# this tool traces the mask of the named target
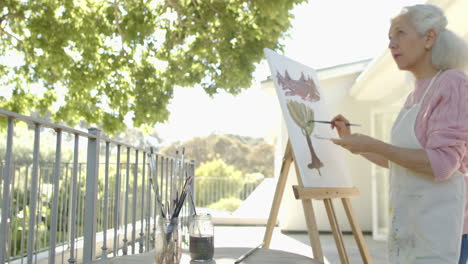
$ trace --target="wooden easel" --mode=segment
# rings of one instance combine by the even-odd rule
[[[302,201],[308,233],[313,255],[315,259],[324,263],[324,258],[315,216],[312,201],[312,199],[319,200],[323,200],[330,223],[332,231],[339,255],[342,264],[349,264],[348,256],[344,245],[342,233],[338,223],[332,201],[332,199],[341,199],[348,219],[362,258],[364,263],[368,264],[372,263],[370,255],[361,230],[358,224],[350,203],[349,197],[359,196],[359,191],[355,188],[332,188],[304,187],[298,166],[295,160],[290,141],[288,140],[274,197],[264,237],[264,241],[263,248],[269,248],[274,227],[276,223],[279,210],[290,167],[294,162],[298,183],[299,185],[293,186],[295,198]]]

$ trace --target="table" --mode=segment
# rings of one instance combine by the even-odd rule
[[[280,264],[320,264],[321,262],[301,255],[279,250],[260,248],[242,262],[242,264],[272,264],[276,263]],[[146,264],[151,264],[155,263],[154,256],[154,251],[150,251],[141,254],[121,256],[103,260],[94,261],[93,264],[139,264],[137,263]],[[206,264],[233,264],[238,257],[250,250],[250,248],[227,247],[223,248],[215,248],[215,261],[210,262],[206,262]],[[189,253],[184,250],[182,257],[181,264],[191,264]]]

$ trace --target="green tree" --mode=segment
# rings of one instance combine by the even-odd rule
[[[250,168],[250,172],[262,174],[267,177],[273,177],[274,171],[274,146],[264,141],[252,146],[246,158],[248,161],[248,167]]]
[[[27,124],[19,122],[15,125],[13,141],[13,161],[16,166],[27,166],[32,165],[33,158],[34,136],[34,130],[27,127]],[[41,128],[41,139],[39,158],[40,165],[46,167],[48,166],[52,168],[52,164],[55,160],[56,133],[52,130],[47,128]],[[73,145],[70,146],[65,139],[65,135],[62,140],[62,151],[61,155],[62,162],[69,162],[73,159],[72,150]],[[0,140],[0,162],[4,162],[6,147],[6,140]],[[5,139],[7,138],[6,131],[0,131],[0,138]]]
[[[124,131],[116,133],[112,139],[117,140],[115,141],[122,142],[131,143],[133,146],[145,149],[149,146],[156,146],[160,144],[164,141],[158,134],[156,130],[147,131],[143,131],[142,129],[127,127]],[[112,148],[116,148],[116,146],[111,146]],[[103,148],[105,149],[105,145]]]
[[[177,150],[181,150],[181,146],[185,147],[185,153],[186,159],[191,159],[195,160],[197,165],[219,158],[223,160],[226,164],[231,165],[237,170],[241,171],[245,175],[251,173],[260,173],[267,177],[273,177],[274,163],[274,147],[260,138],[256,138],[233,135],[211,135],[206,137],[197,137],[185,142],[178,142],[161,148],[160,153],[168,155],[174,155]]]
[[[243,186],[242,173],[234,168],[233,166],[227,165],[222,159],[214,159],[214,160],[201,164],[197,169],[195,173],[196,177],[195,186],[195,198],[197,206],[204,206],[216,202],[222,198],[229,197],[237,197]],[[229,189],[221,189],[220,186],[229,186]]]
[[[223,198],[219,200],[219,201],[212,204],[208,205],[208,208],[220,210],[226,210],[230,212],[234,212],[242,203],[242,200],[241,200],[237,198]]]
[[[2,57],[0,64],[0,84],[4,93],[0,97],[0,107],[15,112],[27,114],[29,110],[38,109],[43,114],[50,112],[53,122],[66,122],[71,126],[84,119],[91,125],[98,125],[108,133],[125,129],[124,117],[132,117],[134,127],[149,126],[167,119],[169,114],[166,105],[173,95],[174,86],[200,86],[210,95],[216,94],[220,89],[235,94],[251,84],[252,76],[255,66],[263,57],[263,48],[281,49],[280,40],[290,26],[291,10],[294,5],[305,0],[225,0],[110,1],[94,0],[78,1],[72,0],[42,1],[2,0],[0,4],[0,53]],[[7,59],[16,59],[14,63]]]

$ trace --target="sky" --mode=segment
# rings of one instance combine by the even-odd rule
[[[280,42],[285,45],[283,55],[315,69],[318,69],[375,57],[382,53],[386,49],[388,40],[387,33],[391,17],[397,14],[403,6],[426,2],[422,0],[310,0],[305,3],[295,6],[291,13],[296,17],[291,20],[292,26]],[[266,80],[271,73],[267,63],[264,59],[257,66],[253,74],[254,78],[252,85],[236,96],[223,92],[210,97],[200,88],[176,87],[173,98],[168,105],[170,116],[168,121],[156,125],[155,129],[162,141],[162,145],[166,145],[176,141],[185,141],[195,137],[207,136],[211,134],[233,134],[260,138],[264,138],[272,144],[282,119],[278,101],[273,91],[268,92],[261,88],[260,82]]]
[[[295,17],[292,21],[292,26],[288,32],[289,36],[281,41],[285,46],[284,55],[315,69],[333,66],[341,64],[375,57],[382,53],[387,47],[388,41],[387,33],[391,17],[397,14],[403,6],[426,2],[418,0],[310,0],[308,2],[295,7],[292,12]],[[155,128],[158,134],[163,140],[163,145],[176,141],[185,141],[195,137],[200,137],[212,134],[235,134],[245,136],[260,137],[272,142],[282,118],[281,113],[277,111],[279,107],[276,95],[261,89],[260,82],[264,80],[271,74],[266,61],[262,61],[256,68],[253,85],[240,94],[235,96],[222,92],[211,98],[200,89],[175,87],[174,97],[169,103],[170,118],[166,123],[158,124]]]

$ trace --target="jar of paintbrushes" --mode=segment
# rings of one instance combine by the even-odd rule
[[[181,259],[182,251],[182,234],[179,223],[178,218],[174,218],[172,219],[163,219],[157,222],[156,233],[156,242],[155,251],[156,264],[179,264]]]
[[[182,236],[181,223],[179,223],[179,216],[187,196],[193,184],[193,176],[188,176],[187,171],[184,167],[184,155],[185,149],[183,149],[181,159],[178,158],[178,152],[176,152],[176,157],[174,161],[173,171],[174,179],[186,179],[181,189],[176,180],[171,187],[170,200],[166,200],[165,205],[163,203],[157,179],[158,167],[157,159],[155,156],[155,151],[152,147],[149,154],[149,163],[153,178],[150,178],[150,183],[153,187],[155,195],[155,209],[157,213],[156,225],[155,250],[155,258],[156,264],[180,264],[182,253]],[[193,198],[190,205],[194,206]],[[183,176],[185,172],[185,178]]]
[[[156,264],[179,264],[181,259],[182,251],[182,233],[178,217],[184,204],[190,184],[192,180],[192,177],[187,177],[181,192],[180,196],[175,197],[173,207],[168,209],[165,213],[164,207],[157,195],[156,199],[160,209],[160,214],[157,222],[156,233],[155,256]]]

